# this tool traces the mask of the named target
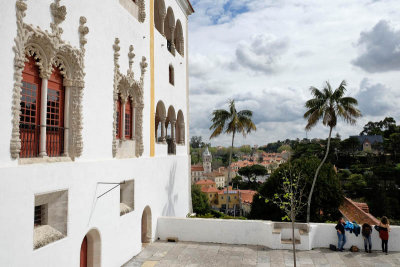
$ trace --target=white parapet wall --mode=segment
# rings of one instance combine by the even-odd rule
[[[287,228],[290,224],[275,223],[271,221],[251,220],[234,220],[212,219],[190,218],[160,217],[157,223],[157,230],[156,237],[163,241],[169,238],[176,238],[180,241],[200,242],[204,242],[228,244],[255,245],[264,246],[273,249],[291,249],[291,244],[285,243]],[[296,224],[296,235],[300,237],[300,244],[295,245],[298,250],[310,250],[314,248],[328,248],[330,244],[337,245],[337,236],[335,228],[335,224],[311,223],[309,225],[301,224]],[[400,226],[392,226],[389,239],[389,251],[400,251]],[[353,245],[357,246],[360,250],[364,248],[362,235],[355,236],[355,233],[346,232],[347,242],[344,249],[348,249]],[[373,230],[372,240],[373,250],[381,250],[381,242],[377,231]],[[309,230],[298,230],[305,228]]]

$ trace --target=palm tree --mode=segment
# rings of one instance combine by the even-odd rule
[[[336,127],[338,118],[342,118],[346,122],[352,125],[356,124],[356,118],[361,117],[361,112],[357,109],[358,101],[354,98],[344,96],[347,84],[344,79],[340,84],[338,88],[333,91],[331,85],[327,82],[322,91],[314,87],[310,87],[310,91],[314,98],[311,99],[306,102],[305,107],[309,110],[304,114],[304,118],[308,120],[308,122],[305,128],[309,130],[313,127],[322,119],[323,126],[329,126],[329,133],[326,151],[323,159],[317,169],[314,177],[311,189],[309,194],[307,206],[307,224],[310,220],[310,208],[312,195],[319,172],[326,160],[329,152],[332,130]]]
[[[229,158],[228,173],[227,184],[227,203],[226,212],[228,212],[228,201],[229,199],[228,194],[231,169],[232,153],[234,144],[234,140],[236,133],[241,133],[244,137],[253,130],[255,131],[256,127],[251,118],[252,118],[253,112],[249,110],[243,110],[238,112],[236,109],[234,100],[229,100],[229,110],[219,109],[213,111],[211,120],[213,124],[211,125],[210,130],[214,130],[213,131],[209,139],[219,136],[221,133],[232,134],[232,141],[230,153]]]

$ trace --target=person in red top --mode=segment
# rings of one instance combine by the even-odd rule
[[[379,235],[382,241],[382,252],[386,253],[386,256],[388,253],[388,243],[390,228],[389,221],[387,217],[385,216],[383,216],[379,225]]]

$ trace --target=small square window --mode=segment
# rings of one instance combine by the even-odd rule
[[[130,180],[128,181],[124,181],[120,186],[120,216],[121,216],[130,212],[134,210],[134,180]]]
[[[51,243],[64,238],[67,234],[68,196],[68,191],[66,190],[48,193],[35,195],[35,200],[33,224],[34,224],[33,245],[34,249],[37,249]]]

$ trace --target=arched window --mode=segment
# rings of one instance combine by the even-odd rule
[[[47,96],[46,126],[46,151],[48,156],[61,156],[64,151],[64,99],[65,99],[64,95],[65,93],[63,83],[63,79],[62,75],[56,66],[48,81]]]
[[[174,33],[175,34],[174,39],[175,47],[177,52],[182,56],[184,56],[184,41],[182,25],[180,20],[178,19],[176,23],[176,25]]]
[[[173,85],[174,85],[174,67],[171,65],[169,65],[169,83]]]
[[[167,10],[167,14],[165,18],[164,25],[164,33],[166,37],[167,41],[167,48],[174,56],[175,54],[175,50],[174,35],[175,23],[175,19],[173,11],[171,7],[170,6]]]
[[[21,100],[20,129],[21,147],[20,156],[21,158],[32,157],[37,157],[39,154],[40,130],[40,110],[41,88],[41,79],[39,75],[39,70],[35,63],[34,57],[29,57],[27,62],[25,62],[25,67],[22,74]]]
[[[166,14],[164,0],[155,0],[154,5],[154,24],[156,29],[163,35],[165,35],[164,30],[164,22]]]
[[[116,137],[117,139],[121,139],[122,135],[121,133],[122,129],[122,106],[121,99],[120,95],[118,95],[117,106],[117,110],[116,114],[117,118],[116,129]]]
[[[128,139],[132,139],[132,113],[133,111],[132,102],[129,97],[125,105],[125,138]]]

